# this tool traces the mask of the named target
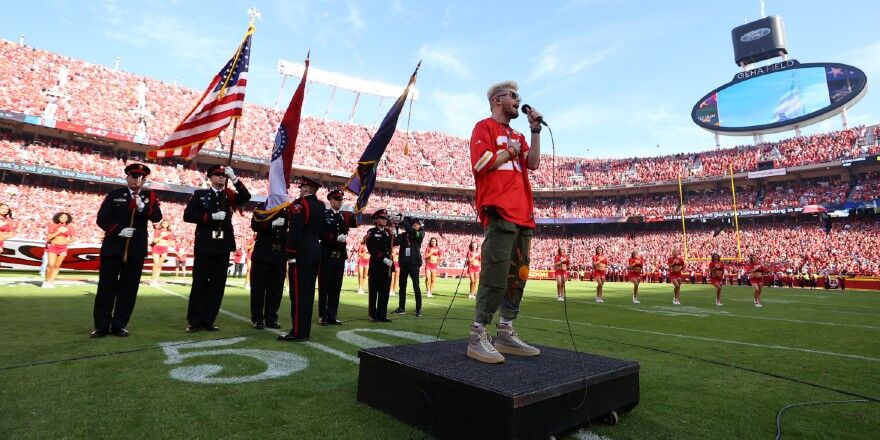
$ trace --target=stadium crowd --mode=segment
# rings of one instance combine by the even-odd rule
[[[94,174],[100,176],[119,177],[119,172],[128,162],[144,160],[142,154],[121,152],[117,155],[102,152],[100,147],[81,143],[72,143],[44,137],[37,141],[0,131],[0,157],[7,161],[25,165],[45,166]],[[625,196],[568,197],[563,194],[550,192],[556,198],[548,198],[545,193],[534,200],[537,218],[568,218],[676,215],[680,213],[679,193],[675,192],[630,194]],[[823,178],[799,182],[791,180],[767,184],[763,187],[737,187],[737,210],[800,207],[810,204],[835,203],[846,201],[852,184],[844,180]],[[371,205],[384,207],[389,210],[420,215],[437,214],[469,217],[474,215],[471,196],[377,189],[371,197]],[[191,162],[165,160],[159,164],[152,164],[151,181],[200,188],[206,187],[205,173]],[[686,214],[698,214],[731,211],[732,198],[728,188],[722,186],[714,190],[685,191]],[[872,200],[880,197],[877,173],[859,176],[854,186],[853,200]],[[242,169],[239,174],[245,184],[255,195],[266,195],[268,190],[268,179]]]
[[[197,99],[199,92],[169,83],[97,65],[0,39],[0,76],[10,79],[0,86],[0,109],[41,116],[51,100],[60,100],[54,119],[127,133],[135,133],[144,126],[148,137],[155,143],[173,130]],[[572,188],[599,187],[675,180],[680,175],[686,178],[701,178],[726,175],[731,164],[736,172],[755,170],[759,162],[768,160],[785,167],[824,162],[880,152],[878,144],[859,143],[868,133],[867,127],[860,127],[756,145],[746,145],[704,152],[653,157],[603,160],[565,157],[557,157],[555,173],[546,168],[531,174],[536,188]],[[468,168],[458,165],[468,160],[468,139],[435,132],[397,131],[381,164],[380,177],[387,179],[466,187],[472,186],[473,178]],[[372,127],[306,117],[302,121],[294,164],[335,172],[349,173],[372,135]],[[236,152],[260,159],[268,157],[282,111],[247,103],[237,131]],[[222,151],[228,148],[229,140],[221,138],[204,147]],[[140,108],[145,108],[147,116],[140,115]]]
[[[775,271],[831,270],[865,274],[880,274],[880,224],[867,220],[836,220],[832,230],[826,234],[819,223],[778,223],[741,225],[738,253],[736,232],[726,220],[707,224],[690,222],[687,232],[689,257],[706,258],[713,252],[729,257],[754,253],[764,262],[773,266]],[[612,268],[620,269],[631,251],[639,249],[652,269],[661,269],[671,248],[683,246],[680,227],[671,224],[655,230],[634,232],[603,232],[584,232],[568,235],[543,229],[536,233],[532,246],[532,267],[546,269],[552,267],[552,257],[559,246],[567,248],[575,267],[585,268],[596,246],[603,246],[612,263]],[[76,242],[99,244],[104,233],[94,224],[94,213],[103,198],[102,194],[36,186],[0,183],[0,203],[7,203],[13,209],[17,238],[44,240],[51,217],[58,212],[70,212],[77,232]],[[428,228],[427,237],[436,237],[443,252],[442,266],[461,267],[470,241],[481,242],[481,235],[455,232],[434,231]],[[191,250],[195,226],[182,221],[184,202],[163,200],[162,209],[166,220],[170,221],[178,245]],[[239,246],[244,246],[253,237],[249,227],[250,213],[243,212],[234,216],[233,221]],[[351,232],[348,243],[352,251],[368,229],[365,225]],[[693,263],[695,270],[704,270],[705,262]]]

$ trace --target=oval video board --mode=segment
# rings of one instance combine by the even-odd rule
[[[782,131],[798,126],[802,127],[829,118],[840,112],[844,106],[855,104],[867,90],[867,77],[859,68],[839,63],[799,63],[795,60],[790,60],[738,73],[731,82],[721,86],[699,100],[693,107],[692,118],[697,125],[711,132],[746,135],[760,133],[770,133]]]

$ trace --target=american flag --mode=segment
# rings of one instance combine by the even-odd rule
[[[187,160],[194,158],[205,143],[218,136],[233,120],[241,116],[245,97],[252,35],[255,28],[250,26],[244,40],[233,56],[213,79],[203,95],[193,109],[159,147],[148,152],[147,157],[152,159],[174,157],[181,157]]]

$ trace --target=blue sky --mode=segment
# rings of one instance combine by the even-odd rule
[[[0,38],[15,41],[24,33],[29,45],[112,67],[117,56],[122,58],[121,69],[201,90],[229,57],[245,31],[249,5],[262,11],[253,43],[248,101],[273,106],[282,82],[275,65],[279,59],[301,61],[310,48],[314,67],[372,80],[403,85],[418,60],[424,60],[418,83],[422,96],[413,106],[411,127],[468,137],[475,122],[489,114],[484,92],[494,81],[517,79],[525,102],[542,111],[555,132],[558,155],[595,157],[628,157],[714,149],[714,137],[690,122],[690,109],[699,98],[732,78],[738,69],[733,60],[730,29],[761,17],[759,0],[685,1],[597,0],[480,2],[474,1],[347,1],[341,0],[91,1],[55,0],[17,2],[0,17]],[[880,33],[876,32],[880,9],[870,1],[766,0],[766,15],[781,15],[786,25],[790,54],[802,62],[844,62],[865,70],[871,84],[880,74]],[[849,113],[850,125],[880,122],[880,100],[872,90]],[[354,121],[370,124],[385,113],[391,102],[363,96]],[[324,115],[331,89],[314,85],[307,96],[305,114]],[[354,94],[338,91],[328,117],[346,120],[354,100]],[[803,133],[840,128],[840,117],[806,129]],[[752,142],[750,137],[722,137],[723,147]],[[286,105],[298,80],[293,79],[283,90],[280,106]],[[525,131],[527,122],[520,118],[513,126]],[[768,140],[794,135],[790,132],[768,136]]]

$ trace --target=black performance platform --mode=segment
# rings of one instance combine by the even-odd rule
[[[591,420],[616,412],[628,411],[639,403],[639,366],[637,362],[610,358],[538,345],[542,353],[536,357],[505,355],[506,363],[493,365],[484,364],[466,356],[467,339],[417,344],[363,349],[359,351],[360,364],[358,390],[358,400],[440,438],[521,439],[540,439],[577,427]]]

